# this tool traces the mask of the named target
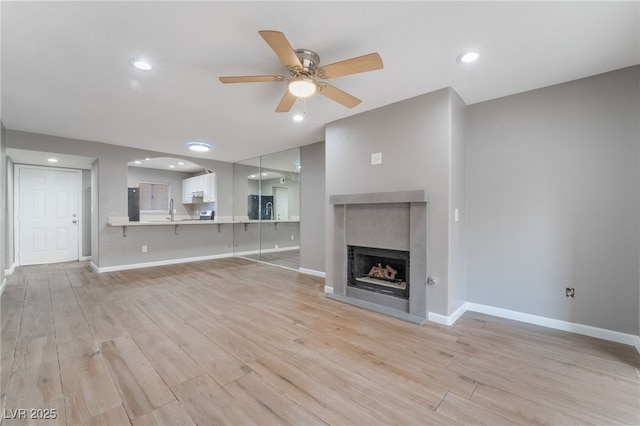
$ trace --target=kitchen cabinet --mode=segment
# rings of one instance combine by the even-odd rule
[[[210,173],[192,177],[190,178],[183,179],[182,184],[182,200],[183,204],[207,203],[216,201],[217,192],[216,181],[216,177],[215,173]]]

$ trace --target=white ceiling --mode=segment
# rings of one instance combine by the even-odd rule
[[[211,142],[215,149],[202,156],[211,159],[237,161],[323,140],[325,123],[449,86],[454,88],[467,105],[634,65],[640,63],[640,1],[620,2],[275,2],[5,2],[0,2],[2,47],[2,103],[1,118],[7,128],[128,146],[180,155],[191,155],[185,146],[190,139]],[[303,107],[301,102],[288,114],[273,112],[284,92],[285,83],[220,84],[218,76],[287,73],[279,59],[259,35],[258,30],[278,30],[284,32],[294,48],[306,48],[318,52],[322,65],[377,51],[384,61],[384,70],[333,79],[330,83],[363,100],[352,111],[318,94],[306,101],[306,120],[300,124],[292,121],[292,113]],[[456,63],[456,56],[470,49],[480,53],[480,59],[472,64]],[[155,67],[150,71],[135,70],[128,62],[133,58],[144,58]]]

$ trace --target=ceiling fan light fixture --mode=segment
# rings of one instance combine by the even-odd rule
[[[190,150],[198,152],[207,152],[211,149],[211,145],[203,142],[190,142],[187,144]]]
[[[299,76],[290,80],[288,84],[288,89],[290,93],[298,98],[304,98],[308,97],[312,95],[317,92],[317,87],[316,83],[312,78],[304,76]]]

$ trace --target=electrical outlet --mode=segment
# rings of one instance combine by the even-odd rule
[[[278,245],[275,245],[275,250],[278,251],[279,247]]]
[[[142,245],[142,252],[145,253],[148,251],[148,246],[146,245]]]
[[[566,288],[566,297],[569,298],[573,298],[575,294],[575,288]]]
[[[293,242],[294,238],[294,235],[291,235],[291,239]]]

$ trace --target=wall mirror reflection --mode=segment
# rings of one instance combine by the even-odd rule
[[[250,159],[234,164],[234,218],[244,223],[234,226],[235,254],[264,262],[295,269],[299,268],[300,200],[300,149],[289,150]]]

